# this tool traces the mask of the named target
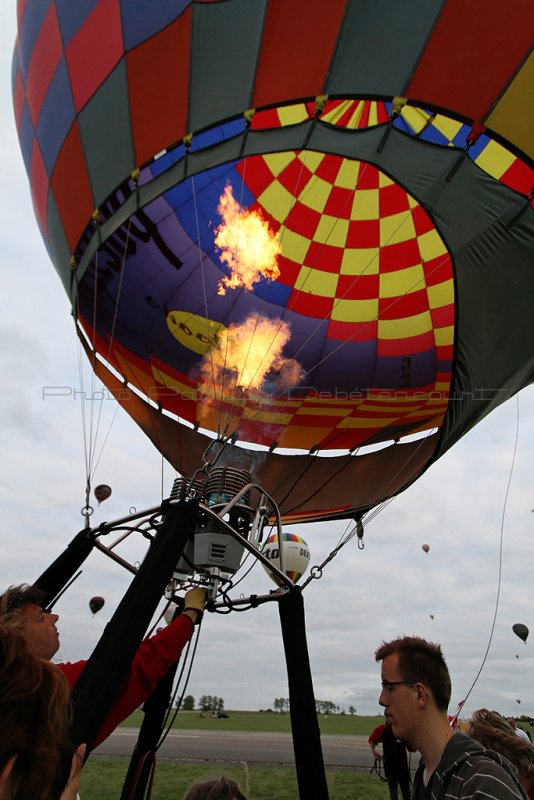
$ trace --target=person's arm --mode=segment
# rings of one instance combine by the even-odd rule
[[[380,725],[372,731],[369,737],[368,741],[373,755],[375,759],[382,760],[382,754],[376,749],[376,745],[382,742],[382,733],[385,726],[384,725]]]
[[[183,612],[172,623],[150,638],[143,641],[138,650],[125,684],[113,705],[108,716],[97,737],[95,747],[107,738],[113,730],[148,698],[160,680],[179,657],[184,647],[191,638],[193,631],[192,613]]]

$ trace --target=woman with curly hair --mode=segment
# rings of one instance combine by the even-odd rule
[[[0,800],[48,800],[50,790],[55,777],[70,715],[69,696],[69,685],[63,674],[53,664],[36,658],[29,650],[22,633],[18,629],[0,624]],[[76,796],[77,782],[76,778],[62,796],[63,800]],[[73,763],[79,762],[84,753],[76,752]]]
[[[467,732],[470,736],[478,741],[485,747],[507,758],[517,770],[520,784],[531,799],[534,800],[534,748],[528,739],[518,735],[507,719],[497,712],[482,708],[474,712]]]

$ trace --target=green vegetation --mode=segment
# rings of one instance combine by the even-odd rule
[[[251,800],[295,800],[298,796],[295,774],[292,769],[252,768],[247,773],[244,768],[226,765],[193,765],[159,762],[157,767],[152,800],[181,800],[186,790],[192,783],[225,775],[237,781]],[[128,761],[104,757],[93,757],[84,767],[79,795],[85,800],[112,800],[119,797],[127,767]],[[354,800],[355,796],[361,800],[385,800],[388,796],[387,787],[374,776],[350,771],[328,771],[327,775],[329,788],[330,800]]]
[[[202,717],[199,711],[181,711],[177,714],[172,727],[179,729],[189,729],[243,731],[291,732],[290,714],[285,713],[234,711],[228,711],[228,719],[213,719],[208,711]],[[320,729],[322,734],[337,734],[368,735],[379,724],[384,721],[382,716],[367,716],[328,714],[319,716]],[[142,711],[136,711],[122,725],[130,727],[139,727],[143,718]]]

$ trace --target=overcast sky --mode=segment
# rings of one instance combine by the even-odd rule
[[[378,711],[379,669],[372,654],[381,641],[405,633],[421,635],[442,643],[453,680],[452,710],[466,694],[479,669],[489,641],[499,584],[499,555],[502,529],[502,577],[497,621],[488,659],[466,706],[467,713],[483,705],[511,714],[534,714],[532,642],[522,643],[511,631],[515,621],[533,626],[534,489],[532,459],[534,448],[534,392],[530,387],[491,415],[366,527],[363,551],[352,541],[305,591],[308,639],[316,696],[369,715]],[[79,373],[79,356],[68,300],[45,250],[35,220],[13,120],[10,79],[12,46],[15,38],[15,1],[0,4],[0,176],[0,263],[2,269],[0,435],[1,446],[0,483],[1,495],[0,586],[31,581],[57,556],[84,523],[79,511],[84,504],[85,473],[81,391],[92,392],[88,369],[82,384]],[[211,694],[223,697],[227,708],[255,709],[272,707],[274,698],[288,694],[278,615],[274,602],[243,614],[206,615],[188,692],[196,696]],[[156,504],[172,485],[173,470],[163,469],[160,456],[109,398],[103,401],[99,443],[111,429],[92,482],[111,484],[114,495],[94,513],[93,521],[98,524]],[[81,577],[59,603],[62,661],[87,658],[131,579],[129,574],[97,552],[87,560]],[[322,562],[346,528],[345,522],[292,527],[308,542],[314,565]],[[273,586],[258,564],[241,588],[244,593],[265,593]],[[87,604],[94,593],[106,596],[106,608],[93,618]],[[518,423],[519,438],[506,508],[505,499],[511,472]],[[424,542],[431,546],[427,555],[420,548]]]

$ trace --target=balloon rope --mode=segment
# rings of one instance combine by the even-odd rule
[[[488,643],[479,669],[462,703],[462,708],[464,707],[467,700],[474,688],[481,674],[486,662],[492,642],[498,613],[501,588],[504,532],[504,524],[509,494],[515,463],[518,445],[519,431],[519,396],[517,393],[516,398],[516,424],[515,439],[511,464],[504,499],[501,517],[499,549],[498,577],[496,598],[493,618]],[[458,716],[460,709],[456,713],[456,717]]]

